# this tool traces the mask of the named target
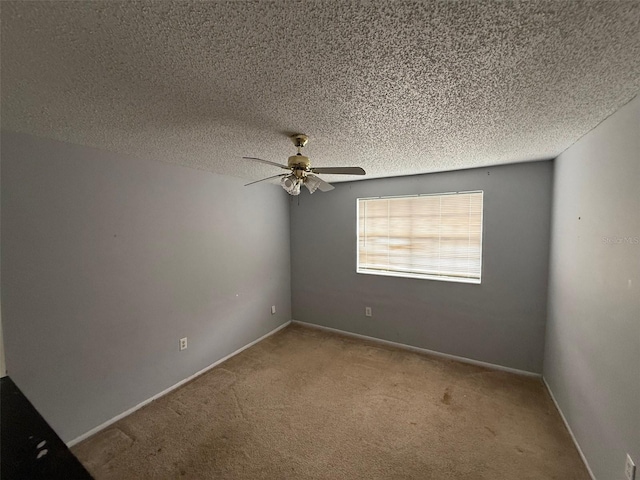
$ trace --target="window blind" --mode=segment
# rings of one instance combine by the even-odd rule
[[[358,218],[358,246],[357,273],[365,273],[448,280],[476,283],[481,281],[483,192],[471,192],[433,195],[361,199],[357,200]]]

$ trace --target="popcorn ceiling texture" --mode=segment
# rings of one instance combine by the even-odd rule
[[[282,163],[296,151],[285,135],[302,131],[311,137],[306,151],[315,166],[363,166],[369,178],[450,170],[555,157],[636,94],[640,88],[640,0],[578,1],[527,1],[345,2],[341,1],[199,2],[167,1],[1,2],[2,128],[75,143],[249,179],[280,173],[277,168],[240,159],[244,154]],[[355,179],[326,175],[325,180]]]

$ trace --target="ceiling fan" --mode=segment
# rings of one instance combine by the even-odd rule
[[[291,195],[299,195],[302,185],[306,186],[310,193],[314,192],[318,189],[324,192],[329,191],[335,188],[314,174],[335,174],[358,175],[365,175],[365,171],[359,167],[311,167],[310,159],[306,156],[302,155],[301,151],[308,141],[308,136],[304,134],[295,134],[290,137],[297,149],[298,153],[289,157],[287,165],[283,165],[263,159],[252,157],[243,157],[244,159],[256,161],[278,167],[290,171],[290,173],[274,175],[245,185],[246,186],[250,185],[271,179],[281,177],[280,184]]]

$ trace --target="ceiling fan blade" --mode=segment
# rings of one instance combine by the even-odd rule
[[[337,174],[360,175],[365,175],[366,172],[360,167],[322,167],[318,168],[311,168],[312,173],[327,174]]]
[[[320,178],[316,176],[314,177],[320,182],[318,185],[318,189],[323,192],[331,191],[332,190],[336,188],[332,185],[326,182]]]
[[[254,184],[257,183],[271,179],[288,175],[289,174],[279,174],[277,175],[276,175],[264,178],[260,180],[255,181],[244,185],[245,186],[249,186]]]
[[[291,169],[287,166],[283,165],[277,163],[262,159],[254,157],[242,157],[243,159],[252,160],[271,165],[279,167],[283,169],[285,169],[289,170]]]

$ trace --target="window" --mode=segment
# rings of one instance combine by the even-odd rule
[[[483,191],[399,197],[366,198],[357,200],[358,238],[357,272],[362,273],[476,283],[481,282],[482,243]]]

